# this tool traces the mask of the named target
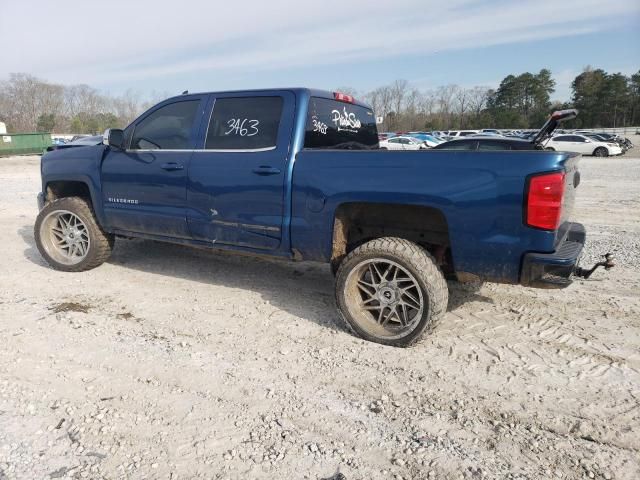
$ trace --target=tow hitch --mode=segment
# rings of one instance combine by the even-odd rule
[[[605,270],[609,270],[615,265],[613,261],[614,259],[613,255],[610,252],[604,255],[605,260],[600,262],[596,263],[592,268],[588,269],[577,267],[574,272],[574,275],[587,279],[591,276],[591,275],[597,268],[601,266],[605,268]]]

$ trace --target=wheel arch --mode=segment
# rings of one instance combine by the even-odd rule
[[[364,202],[349,202],[338,205],[334,213],[331,252],[331,262],[335,269],[347,254],[365,242],[378,238],[391,236],[408,240],[423,247],[435,257],[439,265],[451,264],[449,227],[445,214],[438,208],[424,205]]]
[[[43,192],[45,199],[45,204],[57,199],[69,197],[79,197],[88,201],[100,225],[105,226],[102,205],[99,194],[95,190],[91,182],[81,178],[73,179],[62,179],[50,178],[43,181]]]

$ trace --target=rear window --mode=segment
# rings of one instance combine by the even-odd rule
[[[221,98],[216,100],[214,106],[207,133],[205,148],[215,150],[248,150],[271,149],[276,147],[279,126],[282,113],[283,103],[282,97],[240,97],[236,98]]]
[[[378,147],[378,138],[375,117],[370,109],[356,105],[318,97],[311,97],[308,112],[304,147],[318,149],[369,149]]]

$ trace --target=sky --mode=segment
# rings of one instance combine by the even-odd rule
[[[12,72],[25,72],[55,83],[88,84],[106,93],[118,94],[131,90],[142,93],[195,91],[304,86],[326,89],[348,86],[363,93],[398,79],[407,79],[413,86],[426,90],[448,84],[496,87],[505,75],[549,68],[558,84],[553,99],[568,100],[571,80],[587,65],[629,75],[640,70],[640,0],[451,0],[447,2],[428,0],[396,0],[387,3],[368,0],[324,0],[320,2],[284,0],[182,0],[172,3],[153,0],[111,0],[107,2],[87,2],[83,0],[0,0],[0,80]]]

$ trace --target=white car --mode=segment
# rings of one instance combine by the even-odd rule
[[[572,152],[580,153],[584,155],[590,155],[602,157],[618,155],[622,155],[622,149],[618,144],[595,140],[582,135],[570,134],[572,135],[559,135],[552,138],[545,144],[545,149],[550,150]]]
[[[449,137],[460,137],[469,136],[477,134],[481,133],[480,132],[479,130],[461,130],[459,131],[449,131]]]
[[[394,137],[379,142],[379,149],[396,150],[419,150],[428,148],[423,141],[419,140],[419,139],[407,136],[400,136]]]

